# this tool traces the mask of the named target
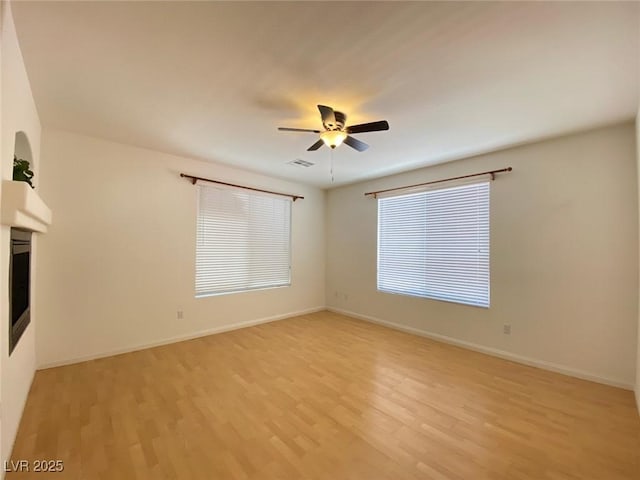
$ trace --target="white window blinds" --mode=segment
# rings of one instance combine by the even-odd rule
[[[291,199],[259,194],[241,190],[199,185],[196,250],[196,297],[290,285],[291,231]]]
[[[385,198],[379,198],[378,206],[378,289],[387,292],[418,296],[484,307],[488,307],[490,303],[489,243],[490,238],[489,221],[490,188],[487,182]]]

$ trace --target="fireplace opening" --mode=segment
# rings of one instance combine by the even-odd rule
[[[15,228],[11,228],[11,237],[10,278],[9,280],[10,300],[10,316],[9,347],[9,354],[11,354],[25,330],[30,322],[30,293],[31,233]]]

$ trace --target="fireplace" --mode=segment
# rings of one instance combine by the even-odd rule
[[[11,247],[9,288],[10,294],[10,319],[9,344],[9,354],[11,354],[30,322],[30,286],[31,242],[31,232],[24,231],[16,228],[11,228]]]

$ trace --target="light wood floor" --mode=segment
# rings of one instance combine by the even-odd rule
[[[11,459],[63,459],[66,470],[60,474],[9,473],[7,478],[114,480],[139,479],[191,479],[214,480],[252,479],[401,480],[423,479],[506,480],[640,479],[640,421],[630,392],[535,369],[326,312],[314,314],[138,352],[37,372]]]

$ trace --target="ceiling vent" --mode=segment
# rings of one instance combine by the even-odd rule
[[[295,160],[288,162],[287,163],[291,165],[295,165],[303,167],[310,167],[314,165],[316,165],[312,162],[300,159],[295,159]]]

